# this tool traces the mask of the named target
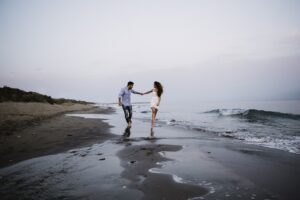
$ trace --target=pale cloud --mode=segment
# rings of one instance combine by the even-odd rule
[[[166,84],[171,96],[176,97],[176,90],[184,81],[186,88],[198,86],[202,91],[196,93],[196,99],[233,99],[250,98],[255,99],[294,98],[299,90],[299,81],[295,79],[295,73],[299,67],[297,63],[300,56],[300,26],[299,1],[239,1],[235,0],[223,1],[116,1],[94,1],[0,1],[0,84],[18,87],[29,90],[35,90],[56,96],[109,101],[114,99],[116,91],[129,80],[136,80],[143,90],[151,86],[153,80],[159,79]],[[285,79],[279,76],[279,69],[285,68]],[[277,83],[272,85],[270,76],[276,77]],[[224,89],[215,93],[221,82]],[[184,96],[194,95],[191,91]],[[241,84],[236,83],[244,80],[248,81]],[[256,89],[263,84],[262,90]],[[247,87],[247,94],[242,90]],[[249,77],[258,77],[254,80]],[[101,93],[95,94],[98,89]]]

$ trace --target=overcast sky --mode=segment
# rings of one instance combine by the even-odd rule
[[[164,99],[189,102],[191,101],[300,99],[300,1],[280,0],[222,0],[218,1],[208,0],[154,0],[148,1],[138,0],[134,1],[118,0],[97,1],[85,0],[42,0],[30,1],[0,0],[0,84],[43,93],[56,97],[74,98],[99,102],[107,102],[116,101],[116,97],[121,87],[125,86],[128,80],[135,81],[135,90],[144,91],[151,89],[154,80],[160,81],[165,87]],[[150,97],[138,97],[133,100],[144,101]]]

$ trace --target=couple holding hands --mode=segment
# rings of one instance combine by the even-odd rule
[[[152,95],[150,106],[152,111],[152,121],[151,128],[153,128],[155,124],[156,117],[157,111],[158,113],[159,105],[161,100],[161,96],[163,92],[163,87],[159,82],[155,81],[152,89],[147,92],[143,93],[133,90],[134,83],[131,81],[129,81],[126,87],[122,88],[119,94],[118,98],[119,102],[119,106],[122,106],[123,110],[124,110],[125,118],[128,124],[128,127],[131,127],[132,121],[131,122],[132,114],[131,94],[130,93],[143,95],[152,93],[153,97]]]

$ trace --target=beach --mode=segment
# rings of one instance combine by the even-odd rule
[[[100,113],[111,112],[109,109],[102,109],[93,105],[88,105],[68,103],[57,105],[58,104],[53,105],[46,103],[38,103],[34,102],[28,103],[7,102],[3,103],[0,103],[0,123],[1,127],[0,142],[0,153],[1,157],[0,164],[1,167],[9,165],[30,158],[48,154],[60,152],[70,148],[88,144],[90,142],[94,143],[98,139],[102,140],[107,137],[109,125],[100,120],[91,119],[85,120],[74,117],[66,117],[62,114],[69,112]],[[98,135],[100,131],[102,134]]]
[[[0,121],[1,135],[11,135],[14,131],[21,130],[26,127],[36,124],[45,119],[60,115],[66,112],[78,111],[83,110],[89,110],[95,107],[91,104],[78,104],[74,103],[54,104],[34,102],[0,102]]]
[[[20,143],[5,142],[3,146],[11,145],[16,149],[11,152],[1,153],[0,186],[1,199],[263,199],[298,199],[299,191],[300,160],[299,155],[280,150],[243,143],[239,141],[224,137],[216,137],[207,132],[191,131],[174,127],[158,125],[154,130],[155,139],[147,138],[151,134],[149,121],[135,119],[131,129],[127,129],[121,110],[116,107],[97,107],[84,111],[78,111],[56,116],[42,121],[36,125],[28,127],[14,135],[34,135]]]

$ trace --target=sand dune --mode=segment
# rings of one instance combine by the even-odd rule
[[[3,135],[3,134],[7,135],[11,134],[15,131],[21,129],[25,127],[41,120],[67,112],[92,109],[95,106],[92,104],[86,104],[88,105],[71,103],[57,104],[50,104],[46,103],[28,102],[29,103],[21,102],[4,102],[0,104],[0,134]]]

